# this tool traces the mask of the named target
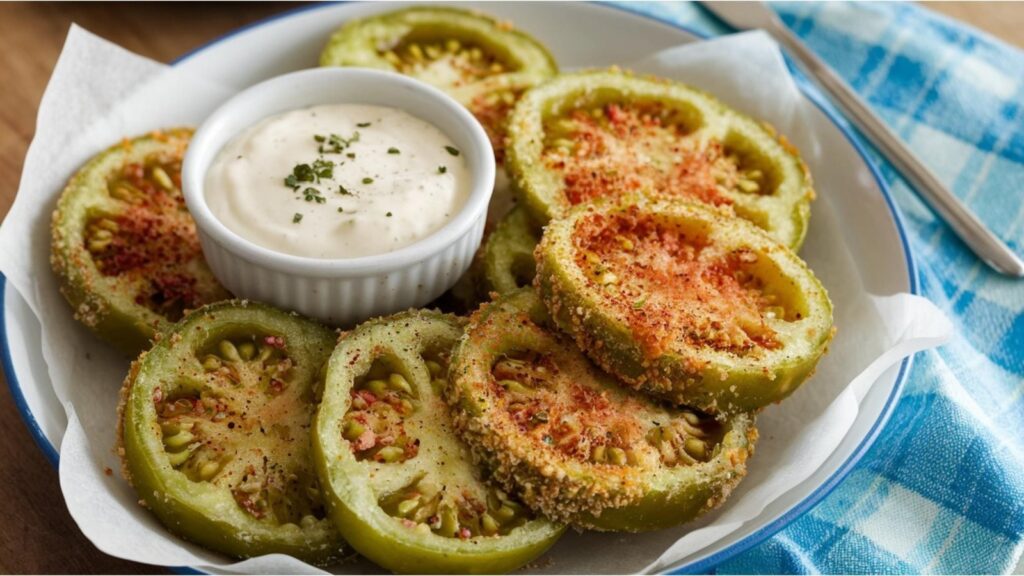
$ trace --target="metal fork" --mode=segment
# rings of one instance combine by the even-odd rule
[[[950,226],[965,244],[980,258],[998,272],[1009,276],[1024,277],[1024,262],[956,197],[874,113],[869,107],[833,70],[802,43],[762,1],[747,2],[702,2],[703,6],[732,27],[739,29],[761,29],[767,32],[799,59],[805,71],[830,93],[847,116],[905,177],[912,186]]]

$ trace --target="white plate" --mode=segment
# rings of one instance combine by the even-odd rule
[[[822,107],[817,93],[804,92],[815,105],[810,124],[831,159],[827,169],[813,169],[818,190],[827,190],[834,208],[861,233],[845,240],[868,292],[881,295],[903,292],[917,293],[917,275],[899,216],[885,184],[843,122]],[[534,34],[547,45],[563,68],[598,66],[634,61],[652,52],[701,38],[698,34],[655,19],[606,6],[587,4],[487,4],[484,9]],[[175,65],[221,79],[241,88],[275,75],[315,64],[324,39],[344,19],[388,9],[394,6],[343,4],[315,6],[296,10],[236,31],[182,57]],[[892,411],[909,368],[909,359],[885,372],[867,394],[852,429],[828,460],[809,478],[767,507],[757,518],[674,568],[681,571],[701,573],[773,535],[812,507],[836,486],[870,447]],[[53,391],[39,347],[40,326],[24,301],[14,290],[3,291],[5,284],[1,275],[0,355],[14,399],[29,428],[51,461],[57,463],[59,441],[67,425],[64,411]],[[572,33],[566,33],[566,23],[571,23]]]

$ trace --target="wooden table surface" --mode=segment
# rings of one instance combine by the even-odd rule
[[[0,120],[0,218],[7,213],[15,195],[26,150],[33,134],[37,108],[71,21],[138,53],[164,62],[240,26],[292,7],[277,3],[253,4],[180,4],[0,4]],[[0,375],[0,462],[0,486],[4,487],[0,505],[0,573],[116,573],[153,572],[151,567],[117,560],[98,552],[83,536],[66,511],[59,488],[57,474],[34,443],[15,408],[5,382]],[[1024,47],[1024,4],[949,3],[928,6],[973,24],[1009,42]]]

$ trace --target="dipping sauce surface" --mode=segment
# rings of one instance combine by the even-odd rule
[[[400,109],[360,104],[333,104],[295,110],[266,118],[234,137],[219,153],[205,175],[205,197],[214,215],[233,232],[265,248],[292,255],[328,259],[361,257],[385,253],[413,244],[444,226],[461,210],[470,193],[471,178],[462,153],[440,129]]]

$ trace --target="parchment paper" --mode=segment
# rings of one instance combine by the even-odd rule
[[[75,322],[48,264],[50,215],[65,182],[89,157],[126,136],[180,124],[196,125],[236,89],[134,55],[73,26],[42,102],[15,204],[0,229],[0,269],[37,315],[42,326],[41,347],[55,392],[68,413],[68,429],[61,443],[60,482],[69,510],[83,531],[103,552],[126,559],[167,566],[190,565],[213,571],[285,573],[318,571],[313,567],[286,556],[269,556],[238,563],[171,536],[138,502],[135,493],[119,475],[119,463],[114,451],[116,395],[129,363]],[[532,572],[618,573],[661,570],[728,535],[809,476],[826,460],[850,429],[864,395],[882,372],[912,352],[942,344],[952,331],[949,322],[929,301],[907,294],[873,296],[866,293],[843,239],[851,234],[834,211],[825,190],[814,204],[810,231],[802,254],[831,293],[839,333],[815,377],[781,405],[770,407],[757,419],[762,438],[746,479],[722,508],[685,527],[639,535],[569,533],[540,561],[527,568]],[[689,82],[768,122],[800,144],[811,169],[828,165],[806,120],[810,103],[797,91],[773,42],[761,33],[747,33],[666,50],[628,67]],[[376,572],[380,569],[358,558],[331,569],[340,572]]]

